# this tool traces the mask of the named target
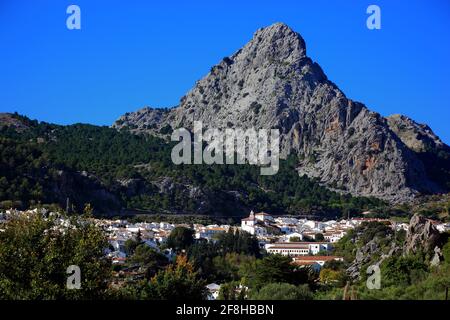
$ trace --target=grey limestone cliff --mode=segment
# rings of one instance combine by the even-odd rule
[[[322,183],[338,190],[364,196],[372,196],[395,202],[405,201],[422,192],[439,192],[439,188],[427,175],[422,162],[408,145],[410,141],[397,128],[395,118],[386,119],[360,103],[348,99],[342,91],[326,77],[320,66],[307,56],[305,41],[300,35],[281,22],[259,30],[244,47],[220,62],[183,97],[177,107],[167,110],[147,108],[120,117],[113,126],[118,129],[127,128],[135,132],[151,132],[158,135],[167,134],[169,128],[192,127],[194,121],[202,121],[205,128],[212,127],[222,129],[229,127],[279,129],[281,134],[281,151],[283,158],[292,153],[299,155],[298,173],[319,178]]]

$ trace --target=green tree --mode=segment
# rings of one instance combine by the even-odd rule
[[[342,275],[340,271],[338,271],[328,268],[322,268],[321,272],[320,270],[319,278],[321,282],[327,284],[332,283],[336,283],[340,281],[342,277]]]
[[[88,204],[85,204],[85,206],[83,210],[83,214],[87,217],[92,217],[93,211],[93,209],[90,203],[86,203]]]
[[[185,227],[175,227],[171,232],[167,240],[167,246],[176,250],[176,251],[180,251],[189,248],[194,242],[194,237],[193,239],[194,232],[193,230]]]
[[[145,269],[146,277],[149,279],[155,275],[159,271],[165,268],[169,263],[168,259],[162,254],[156,251],[152,248],[145,244],[141,244],[136,247],[133,254],[130,258],[130,263],[139,265]]]
[[[194,270],[192,265],[184,255],[179,255],[177,259],[176,263],[157,273],[150,281],[145,291],[144,297],[148,299],[167,300],[201,300],[206,298],[207,290],[205,286],[206,284],[197,274]]]
[[[27,217],[18,217],[9,221],[3,226],[4,232],[0,232],[0,299],[103,299],[107,294],[107,281],[111,274],[111,264],[109,260],[105,259],[103,251],[107,246],[107,239],[101,230],[92,224],[73,218],[69,227],[58,224],[57,220],[53,218],[45,219],[38,215]],[[79,267],[81,271],[81,290],[70,290],[66,288],[67,277],[66,270],[71,264]]]
[[[385,260],[381,266],[381,275],[385,285],[387,286],[391,285],[398,286],[407,286],[424,279],[428,271],[428,267],[423,258],[419,253],[415,255],[401,256],[393,256]]]
[[[449,265],[450,267],[450,239],[443,247],[442,252],[444,259],[445,263]]]
[[[315,235],[315,240],[318,241],[324,241],[325,239],[323,234],[321,233],[319,233]]]
[[[293,265],[291,257],[279,255],[269,255],[256,261],[255,265],[247,264],[247,269],[244,277],[248,286],[255,289],[259,289],[269,283],[288,283],[296,285],[306,283],[310,281],[310,277],[309,270],[305,268],[299,268]]]
[[[231,227],[228,232],[219,234],[216,244],[217,250],[223,254],[232,252],[237,253],[248,255],[252,255],[258,257],[260,256],[260,251],[258,241],[256,237],[247,232],[243,231],[235,230]]]
[[[127,239],[124,244],[124,252],[129,256],[133,255],[135,251],[139,244],[136,240],[132,239]]]
[[[257,259],[253,256],[246,255],[235,253],[226,253],[225,256],[220,255],[213,258],[214,272],[214,276],[216,281],[226,281],[239,280],[239,269],[242,264],[249,263]]]
[[[246,287],[240,287],[240,282],[238,281],[231,281],[233,282],[228,282],[221,285],[219,293],[218,300],[245,300],[246,298],[247,292],[245,288]]]

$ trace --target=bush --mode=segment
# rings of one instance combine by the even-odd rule
[[[291,284],[285,283],[271,283],[261,288],[261,289],[249,297],[252,300],[312,300],[313,296],[307,285],[303,285],[297,286]]]

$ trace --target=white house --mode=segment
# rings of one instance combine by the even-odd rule
[[[341,229],[330,229],[330,230],[324,233],[324,239],[328,241],[329,242],[334,243],[338,241],[345,236],[346,232],[345,230]]]
[[[268,215],[264,213],[264,214],[256,214],[255,215],[253,211],[251,211],[250,216],[241,220],[241,229],[253,235],[255,235],[261,237],[267,236],[268,233],[266,228],[264,227],[265,223],[269,221],[274,221],[272,220],[274,219],[270,220],[271,216],[267,217]],[[259,219],[256,218],[257,215],[259,216]]]
[[[312,220],[308,220],[302,224],[304,225],[302,226],[309,228],[309,229],[313,229],[316,228],[317,224],[317,222]]]
[[[272,216],[266,213],[262,212],[254,214],[255,219],[256,219],[263,222],[274,222],[274,220]]]
[[[172,224],[164,222],[160,222],[159,227],[160,229],[167,230],[171,230],[175,228],[176,227]]]
[[[327,242],[312,242],[308,243],[310,248],[311,254],[315,255],[322,251],[329,252],[327,251],[331,251],[332,247],[331,243]]]
[[[291,238],[298,238],[299,240],[303,240],[303,236],[302,234],[297,232],[292,232],[294,233],[291,233],[284,235],[281,239],[286,242],[290,242],[291,240]]]
[[[126,241],[127,238],[126,237],[122,237],[118,236],[120,237],[111,238],[109,239],[109,243],[114,249],[114,251],[124,251],[124,245]]]
[[[256,221],[253,210],[252,212],[251,210],[249,217],[241,220],[241,229],[244,231],[248,232],[253,235],[254,233],[255,235],[255,227]]]
[[[154,237],[154,239],[158,241],[159,243],[163,243],[167,241],[167,239],[170,234],[170,232],[165,230],[160,230],[159,232],[155,232]]]
[[[297,218],[285,217],[278,217],[276,218],[275,219],[276,223],[280,225],[296,225],[300,222],[299,221]]]
[[[221,286],[215,283],[210,283],[212,284],[208,284],[206,287],[208,291],[208,294],[207,299],[210,300],[215,300],[217,299],[219,295],[220,289]]]
[[[316,240],[316,237],[319,232],[315,231],[303,231],[302,234],[302,241],[304,237],[306,240],[311,239]]]
[[[295,256],[306,255],[310,254],[310,249],[308,244],[299,242],[287,242],[283,243],[265,244],[266,251],[270,254],[279,254],[289,256]]]
[[[254,233],[251,233],[259,237],[264,237],[268,235],[268,233],[266,228],[260,225],[255,225],[254,229]]]

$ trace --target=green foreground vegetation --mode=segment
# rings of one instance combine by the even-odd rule
[[[206,284],[213,282],[221,284],[219,299],[229,300],[250,299],[298,300],[327,299],[445,299],[445,291],[450,285],[450,241],[443,246],[443,261],[437,266],[430,266],[428,255],[420,252],[410,255],[395,254],[381,263],[381,290],[369,290],[366,286],[365,266],[361,271],[361,279],[350,280],[345,271],[354,258],[355,250],[376,237],[384,250],[391,246],[386,239],[402,244],[404,240],[404,234],[394,234],[381,223],[363,224],[341,240],[337,245],[335,254],[344,256],[344,262],[335,261],[326,263],[319,273],[306,268],[293,265],[289,256],[267,255],[259,250],[257,240],[246,232],[228,232],[217,237],[217,242],[211,243],[194,241],[192,231],[183,227],[178,227],[172,231],[166,244],[160,253],[142,243],[138,234],[136,238],[127,242],[126,246],[129,257],[125,265],[114,266],[103,255],[108,246],[105,234],[83,217],[69,217],[72,227],[60,224],[59,220],[53,217],[46,219],[36,215],[31,218],[17,217],[3,224],[0,234],[0,299],[144,299],[198,300],[207,298]],[[66,268],[71,265],[78,265],[81,270],[81,290],[66,289]],[[162,252],[169,246],[175,250],[177,256],[169,260]]]

